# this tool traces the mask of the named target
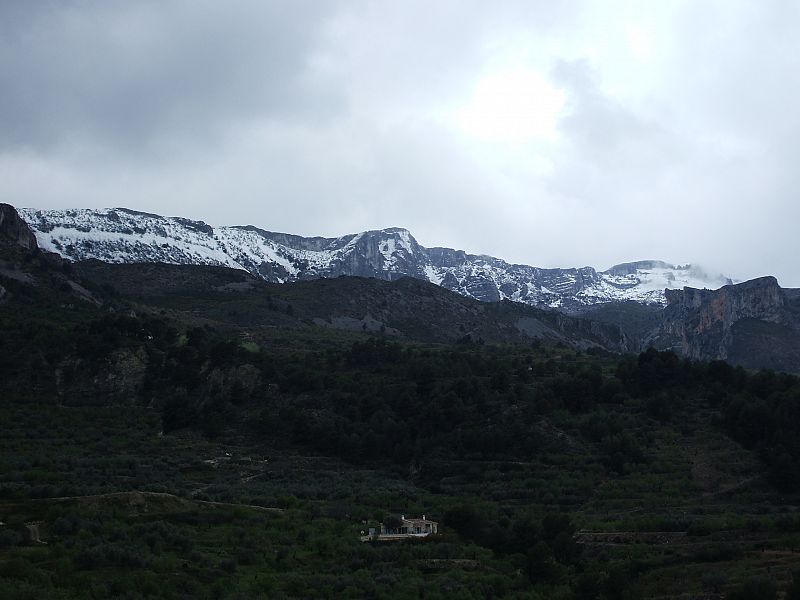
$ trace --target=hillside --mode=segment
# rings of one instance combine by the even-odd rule
[[[289,327],[310,330],[324,328],[348,331],[378,333],[388,337],[427,342],[461,342],[465,343],[550,341],[583,348],[597,346],[616,351],[629,350],[625,336],[616,327],[509,302],[483,303],[413,278],[404,278],[390,282],[372,278],[342,277],[284,284],[269,284],[242,271],[213,267],[148,264],[111,265],[95,261],[75,264],[75,272],[132,300],[157,306],[167,306],[184,314],[247,327]]]
[[[26,246],[24,232],[8,213],[0,237],[4,299],[0,306],[0,593],[5,597],[349,597],[418,597],[509,598],[721,598],[748,588],[796,593],[791,574],[800,564],[797,553],[800,380],[794,377],[736,369],[722,362],[703,363],[652,350],[638,356],[611,354],[599,347],[598,324],[507,302],[483,304],[411,277],[394,281],[349,277],[273,285],[240,270],[192,265],[74,263]],[[360,542],[361,532],[399,514],[427,515],[441,525],[433,539],[392,544]]]
[[[5,211],[0,248],[4,297],[0,306],[2,391],[6,418],[7,513],[42,523],[37,534],[61,548],[80,527],[63,523],[88,518],[108,501],[122,499],[131,512],[113,526],[136,539],[137,516],[144,507],[185,537],[198,535],[184,516],[207,510],[206,500],[241,511],[233,505],[287,508],[293,516],[277,517],[286,526],[302,530],[304,509],[292,514],[286,490],[321,510],[337,514],[316,480],[345,472],[348,511],[380,512],[391,506],[408,513],[408,493],[420,510],[436,514],[457,537],[446,553],[421,549],[418,561],[453,556],[502,571],[520,550],[542,552],[549,570],[532,561],[523,580],[505,579],[500,588],[520,592],[532,581],[548,596],[559,579],[573,587],[586,584],[579,573],[588,569],[596,586],[612,585],[605,568],[619,569],[628,588],[648,591],[670,567],[659,542],[643,553],[650,566],[638,575],[606,539],[665,539],[685,569],[705,568],[696,547],[715,557],[715,534],[734,540],[710,590],[738,585],[731,569],[761,543],[779,552],[791,541],[778,534],[774,520],[760,520],[752,505],[770,499],[779,514],[798,477],[792,410],[796,379],[751,375],[721,365],[681,362],[673,355],[648,353],[633,361],[605,354],[603,348],[626,350],[619,328],[508,302],[482,303],[410,277],[392,281],[351,276],[274,285],[241,270],[199,265],[71,263],[32,247],[22,223]],[[748,319],[785,326],[798,297],[767,280],[725,290],[721,301],[716,293],[695,294],[664,312],[681,308],[687,326],[725,318],[734,330]],[[32,476],[17,457],[29,455],[22,439],[37,439],[38,446],[97,437],[93,423],[101,416],[120,456],[109,463],[92,449],[75,484],[72,459],[44,461],[44,481]],[[146,551],[113,544],[97,532],[97,547],[85,546],[72,559],[87,576],[97,568],[131,569],[133,552],[148,558],[135,568],[154,573],[169,569]],[[753,534],[707,501],[721,492],[761,526]],[[570,516],[558,526],[574,537],[575,547],[548,535],[546,525],[565,510]],[[254,562],[276,574],[270,585],[284,590],[286,568],[309,583],[300,568]],[[651,491],[654,465],[659,465],[672,502],[665,510],[661,493]],[[225,569],[209,570],[207,553],[192,566],[211,580],[225,581]],[[331,532],[347,520],[335,516],[325,539],[340,553],[352,550]],[[43,513],[30,498],[71,497]],[[483,576],[444,566],[441,575],[459,573],[477,582]],[[235,447],[241,456],[230,471],[223,458]],[[187,542],[175,546],[167,536],[162,542],[180,557]],[[389,501],[370,496],[375,486],[388,489]],[[623,516],[630,506],[646,507],[641,517]],[[251,558],[240,554],[237,570],[247,571]],[[218,466],[206,474],[197,454]],[[639,304],[645,330],[651,310]],[[164,456],[180,456],[177,472]],[[329,569],[322,553],[314,569]],[[65,422],[59,410],[77,411]],[[97,475],[111,467],[114,480]],[[533,537],[520,537],[529,522]],[[567,479],[550,479],[554,468]],[[608,522],[608,510],[623,511]],[[708,466],[731,460],[731,467]]]

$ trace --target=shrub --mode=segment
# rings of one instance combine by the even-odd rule
[[[5,527],[0,527],[0,548],[7,548],[21,544],[23,539],[21,534],[14,530],[4,526]]]
[[[729,600],[777,600],[777,591],[773,582],[768,579],[761,577],[755,577],[745,581],[731,592],[728,596]]]

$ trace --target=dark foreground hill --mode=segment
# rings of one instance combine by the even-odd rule
[[[243,271],[194,265],[130,264],[115,265],[94,261],[75,264],[76,273],[103,286],[106,290],[133,301],[156,306],[166,306],[181,312],[242,326],[316,328],[384,334],[389,338],[442,343],[529,343],[533,341],[557,342],[583,349],[594,346],[621,352],[630,350],[627,339],[618,326],[596,322],[511,302],[486,303],[471,299],[426,282],[406,277],[392,282],[373,278],[341,277],[284,284],[269,284]]]
[[[743,370],[721,361],[702,362],[655,350],[636,355],[606,352],[620,329],[508,303],[481,304],[419,281],[345,278],[271,286],[241,271],[193,266],[74,264],[26,245],[24,228],[0,229],[0,598],[482,598],[577,599],[797,597],[794,571],[800,567],[800,435],[800,382],[795,376]],[[400,515],[427,515],[440,524],[439,536],[399,543],[361,543],[361,532]]]

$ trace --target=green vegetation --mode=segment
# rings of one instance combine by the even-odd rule
[[[0,596],[4,598],[309,598],[533,598],[596,599],[700,597],[761,598],[798,596],[793,574],[800,566],[800,516],[797,512],[800,452],[800,380],[791,376],[733,368],[723,362],[695,363],[661,351],[625,356],[548,344],[440,343],[390,340],[384,332],[340,332],[312,325],[282,326],[289,305],[302,306],[296,288],[223,308],[215,299],[222,292],[193,289],[198,301],[128,297],[89,279],[79,281],[99,301],[79,303],[64,285],[64,272],[44,263],[25,266],[39,275],[39,286],[2,281],[15,300],[0,307]],[[441,534],[429,539],[394,543],[361,543],[360,533],[397,514],[424,515],[439,521]]]

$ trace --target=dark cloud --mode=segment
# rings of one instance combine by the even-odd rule
[[[27,146],[39,150],[75,142],[101,145],[115,152],[130,149],[139,150],[157,142],[169,143],[177,137],[209,136],[232,123],[258,117],[321,119],[339,109],[341,100],[324,88],[325,80],[313,72],[314,40],[335,6],[335,2],[215,2],[208,0],[183,1],[10,3],[0,4],[0,22],[6,23],[0,43],[0,142],[5,147]]]

